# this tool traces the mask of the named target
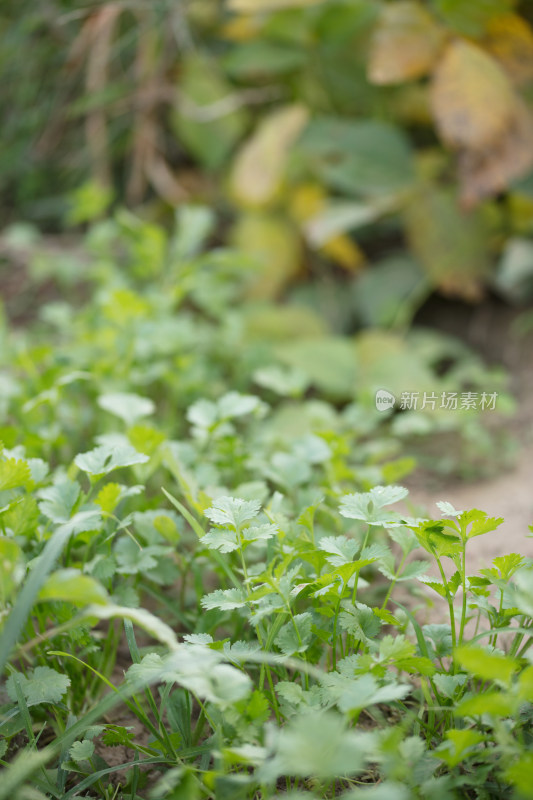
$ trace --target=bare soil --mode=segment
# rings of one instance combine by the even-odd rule
[[[528,528],[533,522],[533,331],[523,332],[528,313],[533,318],[531,310],[513,308],[493,298],[478,306],[448,301],[437,298],[429,303],[418,315],[417,322],[456,336],[480,353],[488,363],[503,365],[509,373],[511,391],[517,401],[517,415],[506,424],[510,433],[517,443],[517,454],[513,466],[503,465],[499,474],[490,479],[470,482],[454,480],[443,482],[437,489],[419,474],[407,481],[413,505],[431,517],[441,517],[435,501],[448,500],[458,509],[478,508],[495,517],[504,517],[505,521],[497,531],[471,540],[469,544],[470,568],[473,572],[488,565],[495,556],[516,552],[533,558],[533,538]],[[494,453],[494,460],[498,465],[498,453]]]

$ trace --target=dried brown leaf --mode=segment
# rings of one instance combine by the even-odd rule
[[[526,174],[533,166],[533,113],[522,102],[517,100],[512,121],[497,143],[488,148],[480,150],[466,149],[459,154],[458,168],[461,187],[461,202],[465,208],[471,208],[482,200],[506,189],[512,181]]]
[[[409,0],[403,0],[392,5],[384,6],[372,39],[368,68],[368,75],[370,82],[381,85],[394,84],[420,77],[428,73],[433,67],[444,42],[445,33],[430,14],[419,3]]]
[[[452,147],[480,150],[499,142],[514,119],[516,96],[506,75],[496,61],[479,47],[464,40],[455,40],[448,47],[434,74],[431,96],[433,112],[439,132],[443,140]]]
[[[290,148],[300,134],[308,119],[308,110],[302,105],[290,105],[277,110],[264,118],[252,136],[245,144],[236,157],[231,177],[231,189],[235,200],[243,206],[258,208],[266,206],[276,197],[281,185]]]

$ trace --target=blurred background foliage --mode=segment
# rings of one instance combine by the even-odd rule
[[[3,0],[0,10],[3,142],[0,158],[0,205],[4,220],[26,219],[51,232],[61,229],[66,215],[73,226],[96,219],[111,207],[129,206],[153,226],[147,257],[162,244],[156,224],[170,224],[177,206],[197,204],[215,209],[218,222],[211,241],[232,244],[259,266],[249,292],[254,299],[273,300],[291,294],[324,314],[339,333],[364,325],[407,327],[423,299],[435,291],[475,302],[490,286],[514,301],[526,298],[533,282],[533,5],[515,0],[395,0],[122,0],[83,3],[72,0]]]

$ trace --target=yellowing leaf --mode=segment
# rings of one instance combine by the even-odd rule
[[[351,271],[356,271],[360,269],[364,263],[365,257],[362,251],[356,242],[347,235],[341,233],[327,241],[320,249],[323,254],[345,269]]]
[[[299,223],[304,222],[319,213],[323,208],[326,202],[327,196],[323,187],[315,183],[308,182],[298,185],[293,191],[289,200],[289,211],[294,220]]]
[[[372,39],[368,67],[368,75],[370,82],[382,85],[398,83],[420,77],[428,73],[433,66],[444,41],[444,32],[423,6],[410,0],[405,0],[385,6],[382,11]]]
[[[511,121],[503,136],[488,149],[482,150],[469,149],[462,152],[459,157],[459,176],[461,184],[461,200],[464,208],[470,208],[480,201],[504,190],[513,181],[527,174],[533,165],[533,115],[529,108],[517,100]]]
[[[275,198],[281,188],[290,147],[298,137],[306,124],[308,117],[308,111],[301,105],[290,105],[277,110],[262,120],[253,136],[246,143],[237,156],[231,176],[231,190],[236,202],[246,207],[258,208],[266,206]]]
[[[304,223],[318,215],[326,207],[327,196],[323,188],[317,184],[311,183],[306,183],[298,186],[292,194],[289,203],[289,210],[292,217],[299,223]],[[355,241],[343,233],[332,236],[320,245],[319,251],[339,265],[348,270],[353,271],[359,269],[364,261],[364,255]],[[306,229],[304,224],[303,232],[305,236]]]
[[[404,219],[407,235],[411,250],[434,284],[439,287],[470,299],[474,299],[479,280],[490,265],[487,250],[487,231],[481,217],[474,213],[468,214],[460,208],[454,193],[448,190],[426,185],[417,192],[406,206],[404,213]]]
[[[251,257],[258,267],[257,273],[249,291],[249,297],[268,299],[276,297],[285,286],[299,271],[301,260],[301,240],[295,227],[281,217],[270,214],[254,212],[241,216],[232,232],[232,241],[239,251]]]
[[[243,42],[253,40],[257,35],[261,27],[257,18],[247,14],[232,18],[223,25],[220,31],[222,37],[231,41]]]
[[[240,13],[259,13],[273,11],[290,8],[301,8],[316,5],[325,2],[325,0],[228,0],[227,5],[228,10]]]
[[[434,75],[431,98],[433,110],[438,130],[444,141],[453,147],[479,149],[494,146],[505,133],[514,117],[517,98],[507,77],[496,61],[479,47],[464,40],[456,40],[449,45]]]
[[[483,44],[499,62],[513,81],[519,84],[533,80],[533,30],[527,21],[516,14],[509,13],[495,17],[489,21]]]

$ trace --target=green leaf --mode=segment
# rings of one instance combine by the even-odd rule
[[[235,530],[240,529],[244,523],[252,519],[257,516],[260,510],[261,506],[260,502],[256,500],[245,500],[228,496],[224,496],[217,499],[204,513],[212,522],[218,525],[229,525]]]
[[[466,645],[456,648],[454,655],[458,664],[466,670],[480,678],[487,680],[496,681],[506,686],[510,686],[514,673],[518,670],[519,666],[518,662],[509,656],[500,655],[489,650],[471,645]]]
[[[77,763],[90,760],[95,753],[95,747],[92,741],[85,739],[86,740],[74,742],[69,751],[69,757]]]
[[[274,757],[259,768],[258,778],[262,782],[273,782],[281,775],[295,775],[307,778],[313,776],[322,779],[334,779],[358,773],[363,767],[372,740],[370,736],[347,729],[343,718],[331,712],[318,713],[314,712],[291,720],[282,728],[275,731],[275,742]]]
[[[424,549],[432,555],[452,557],[458,555],[462,552],[462,545],[458,535],[444,532],[444,523],[440,521],[425,520],[416,527],[411,527],[419,542]]]
[[[115,747],[116,746],[121,746],[130,747],[135,738],[135,733],[130,733],[134,728],[130,726],[108,725],[105,733],[102,737],[102,742],[107,746]]]
[[[414,179],[412,151],[406,138],[400,129],[392,125],[373,120],[348,120],[337,117],[322,117],[314,120],[309,124],[301,139],[299,147],[315,172],[330,186],[357,196],[378,197],[393,195],[411,185]]]
[[[60,523],[70,520],[72,510],[78,498],[80,491],[80,486],[78,482],[66,479],[60,481],[54,485],[40,490],[37,495],[42,499],[39,505],[40,512],[53,522]]]
[[[246,605],[246,601],[244,593],[242,590],[235,588],[224,590],[217,590],[203,597],[201,601],[202,607],[207,610],[213,609],[230,610],[242,607]]]
[[[442,743],[434,752],[435,756],[443,759],[451,769],[466,758],[474,754],[474,748],[480,743],[484,741],[486,737],[476,731],[464,729],[459,730],[453,729],[446,731],[445,735],[447,741]]]
[[[411,692],[411,687],[406,684],[388,684],[380,687],[375,679],[371,674],[367,674],[345,682],[346,686],[338,698],[337,704],[340,710],[344,712],[349,712],[358,711],[369,706],[379,703],[390,703],[405,697]]]
[[[130,445],[121,445],[117,447],[113,447],[109,445],[100,445],[92,450],[75,456],[74,462],[78,468],[87,473],[99,477],[119,468],[145,463],[149,460],[148,456],[138,452]]]
[[[533,773],[533,753],[527,752],[521,754],[517,760],[507,768],[504,774],[506,779],[510,781],[524,798],[532,798],[532,785],[531,776]]]
[[[38,704],[44,702],[57,703],[61,701],[71,682],[67,676],[60,673],[55,670],[45,666],[37,666],[33,672],[30,672],[28,677],[21,673],[17,673],[18,680],[22,691],[28,705]],[[16,702],[17,698],[13,677],[11,675],[6,682],[6,688],[11,699]]]
[[[127,536],[123,536],[117,543],[114,549],[118,572],[125,575],[131,574],[146,573],[147,571],[156,567],[158,563],[158,557],[169,554],[171,551],[168,547],[159,545],[151,545],[143,547]]]
[[[129,428],[138,420],[154,413],[155,409],[155,405],[151,399],[143,397],[133,393],[124,393],[119,392],[100,395],[98,398],[98,405],[103,409],[113,414],[123,420]]]
[[[215,169],[222,166],[246,127],[247,113],[241,108],[216,110],[231,95],[232,86],[226,82],[216,59],[211,59],[198,51],[190,51],[180,66],[180,101],[173,115],[173,125],[180,141],[207,169]]]
[[[11,457],[7,458],[2,457],[0,461],[0,492],[19,487],[24,487],[28,488],[32,483],[31,472],[27,461]]]
[[[312,622],[312,616],[308,611],[295,616],[281,628],[275,640],[276,645],[280,648],[285,655],[290,656],[299,653],[305,652],[308,648],[311,641],[312,632],[311,628]]]
[[[341,499],[340,513],[344,517],[361,520],[368,524],[388,527],[400,524],[400,516],[397,512],[383,511],[384,507],[404,499],[408,494],[408,490],[399,486],[377,486],[366,493],[357,493],[346,495]]]
[[[102,524],[102,517],[100,509],[90,507],[79,511],[69,520],[59,526],[58,531],[61,531],[63,534],[74,535],[88,531],[98,530]]]
[[[457,518],[457,522],[463,527],[471,526],[467,534],[468,539],[493,531],[504,522],[504,518],[489,518],[486,513],[477,509],[464,512]]]
[[[39,600],[43,601],[56,600],[66,601],[78,606],[84,606],[91,603],[100,604],[106,604],[108,599],[107,593],[103,586],[93,578],[83,574],[77,569],[69,568],[54,572],[49,576],[39,594]]]
[[[468,676],[464,674],[451,675],[442,673],[438,673],[432,678],[440,694],[444,695],[445,697],[452,698],[458,688],[463,687],[468,680]]]
[[[456,510],[452,504],[446,501],[438,501],[436,504],[441,512],[443,517],[455,517],[459,516],[465,512]]]
[[[381,627],[381,623],[374,613],[371,608],[361,603],[354,605],[350,603],[342,603],[343,610],[339,616],[339,623],[341,628],[362,641],[367,641],[374,638],[378,633]]]
[[[228,553],[238,549],[239,548],[239,544],[236,531],[232,530],[216,528],[211,528],[208,533],[201,537],[200,541],[211,550],[218,550],[223,553]]]
[[[156,680],[164,682],[177,683],[196,694],[221,706],[225,706],[248,696],[251,686],[251,682],[247,675],[235,668],[222,662],[222,656],[215,651],[200,645],[183,645],[175,652],[164,658],[154,653],[147,654],[139,664],[135,664],[126,671],[128,680],[135,681],[142,679]]]
[[[438,15],[450,26],[458,32],[467,36],[477,37],[483,34],[487,25],[493,17],[503,14],[511,10],[514,4],[514,0],[477,0],[473,3],[466,3],[462,0],[431,0],[431,4]]]
[[[279,531],[278,525],[272,523],[268,523],[258,526],[250,526],[244,529],[242,533],[242,538],[246,543],[250,543],[258,541],[265,541],[275,537]]]
[[[287,341],[277,348],[275,352],[280,361],[304,374],[311,383],[325,393],[328,397],[351,400],[355,395],[358,373],[357,355],[353,344],[344,338],[331,336],[324,336],[311,338],[301,338],[291,341]]]
[[[507,693],[492,691],[488,691],[481,694],[465,698],[456,708],[454,713],[458,716],[465,717],[479,716],[487,714],[504,719],[515,714],[518,699]]]
[[[4,607],[15,589],[22,579],[24,574],[24,568],[22,562],[22,551],[18,544],[13,540],[6,537],[0,536],[0,608]]]
[[[344,536],[327,536],[321,538],[317,548],[328,553],[327,560],[333,567],[338,567],[353,561],[353,559],[359,548],[357,541]]]

